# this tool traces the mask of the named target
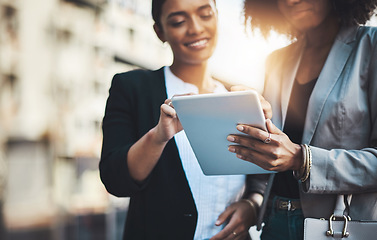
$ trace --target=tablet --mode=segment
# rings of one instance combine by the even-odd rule
[[[229,134],[243,134],[236,129],[237,124],[248,124],[266,130],[265,120],[263,112],[257,92],[253,90],[244,91],[195,95],[177,96],[173,96],[172,102],[196,157],[202,170],[205,175],[231,175],[272,173],[252,163],[237,158],[235,153],[228,152],[228,146],[233,144],[226,139]]]

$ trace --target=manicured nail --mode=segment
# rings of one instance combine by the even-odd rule
[[[235,152],[235,148],[231,146],[229,147],[228,148],[229,151],[234,153]]]
[[[227,139],[228,141],[233,142],[235,141],[235,138],[231,136],[228,136]]]
[[[244,129],[244,127],[240,125],[238,125],[237,128],[239,131],[243,131]]]
[[[215,223],[216,225],[220,225],[221,223],[220,219],[219,221],[218,219]]]

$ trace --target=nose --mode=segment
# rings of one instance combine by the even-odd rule
[[[191,35],[195,35],[200,33],[203,32],[204,28],[202,23],[200,19],[196,17],[193,17],[189,22],[188,34]]]

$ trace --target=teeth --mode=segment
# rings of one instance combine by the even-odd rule
[[[206,44],[208,40],[204,39],[193,43],[188,44],[188,46],[193,47],[197,47],[203,45],[205,45]]]

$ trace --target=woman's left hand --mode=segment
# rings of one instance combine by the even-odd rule
[[[244,201],[240,201],[233,203],[228,207],[226,209],[223,213],[221,213],[216,222],[217,227],[218,226],[222,225],[225,221],[229,220],[229,223],[218,233],[209,240],[218,240],[222,239],[229,240],[231,239],[242,240],[246,239],[247,234],[250,227],[256,223],[255,215],[256,217],[255,211],[248,202]]]
[[[287,135],[280,130],[268,119],[266,121],[268,132],[248,125],[238,125],[237,130],[248,135],[228,135],[227,140],[238,145],[230,145],[228,150],[237,154],[237,157],[243,160],[251,162],[261,167],[266,170],[282,172],[282,171],[293,170],[299,170],[303,160],[301,146],[292,142]]]

